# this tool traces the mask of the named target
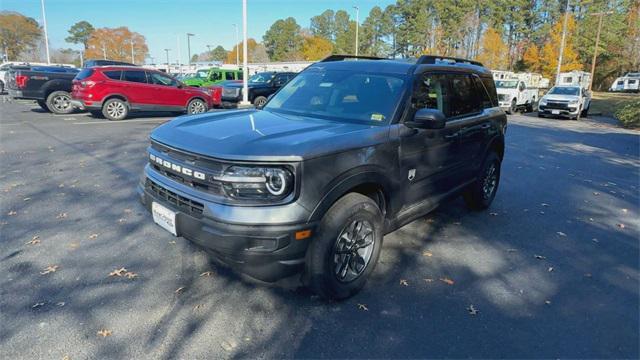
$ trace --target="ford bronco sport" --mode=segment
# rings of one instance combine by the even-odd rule
[[[258,279],[270,281],[301,271],[303,283],[326,299],[345,299],[360,290],[376,265],[381,249],[384,235],[424,215],[453,195],[461,194],[472,209],[486,209],[491,203],[498,189],[506,126],[506,114],[499,108],[492,74],[479,63],[463,59],[423,56],[414,62],[334,55],[310,66],[277,92],[261,110],[252,109],[184,116],[156,128],[151,135],[147,164],[137,192],[158,225],[199,245],[231,267]]]

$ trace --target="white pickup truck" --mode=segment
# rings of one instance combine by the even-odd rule
[[[509,114],[513,114],[519,109],[525,109],[526,112],[530,112],[534,111],[537,104],[539,93],[539,89],[536,87],[528,87],[523,80],[517,79],[507,79],[495,81],[498,98],[499,102],[499,106]]]
[[[554,116],[559,117],[567,117],[571,119],[578,119],[587,116],[591,102],[591,92],[580,86],[555,86],[539,100],[538,117]]]

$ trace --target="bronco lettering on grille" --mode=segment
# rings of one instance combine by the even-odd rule
[[[150,161],[169,169],[175,172],[201,180],[205,180],[206,176],[204,173],[194,170],[185,167],[171,162],[167,160],[161,158],[153,154],[149,154]]]

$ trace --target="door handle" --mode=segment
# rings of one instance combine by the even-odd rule
[[[460,134],[459,130],[458,132],[452,133],[453,134],[444,135],[444,138],[447,139],[453,139],[457,138]]]
[[[481,125],[481,129],[489,129],[491,126],[491,124],[486,123]]]

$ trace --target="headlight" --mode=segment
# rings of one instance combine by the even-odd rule
[[[282,167],[255,167],[233,166],[225,171],[223,175],[214,177],[214,179],[222,182],[222,184],[225,194],[231,198],[241,200],[279,200],[283,199],[293,191],[293,174],[289,169]]]
[[[539,102],[539,105],[543,105],[543,106],[547,104],[547,100],[545,98],[541,98]]]
[[[569,103],[571,105],[575,105],[579,103],[579,100],[577,99],[573,99],[575,100],[570,100]]]

